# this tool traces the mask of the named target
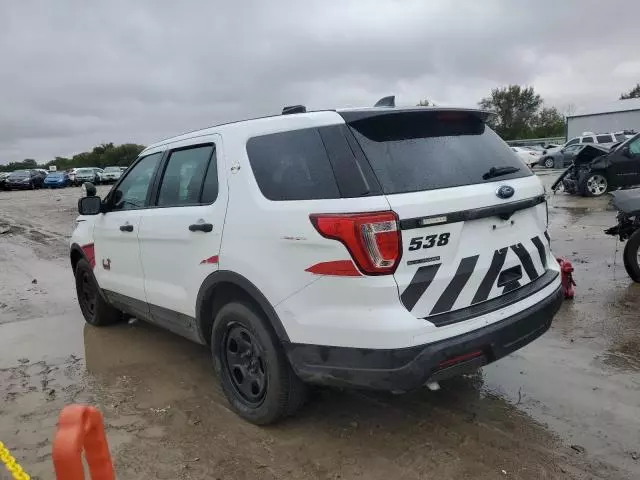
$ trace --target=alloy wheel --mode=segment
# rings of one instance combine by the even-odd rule
[[[594,174],[587,179],[586,186],[589,193],[594,196],[599,196],[606,192],[607,188],[607,180],[603,175],[599,174]]]

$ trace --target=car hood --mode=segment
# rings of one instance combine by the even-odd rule
[[[602,159],[599,157],[604,157],[610,153],[610,149],[606,147],[595,144],[586,144],[576,155],[573,161],[575,165],[581,165],[592,164],[598,161],[598,162]]]

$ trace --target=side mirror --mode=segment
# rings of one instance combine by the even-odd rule
[[[80,215],[98,215],[102,210],[102,201],[100,197],[94,196],[86,196],[88,197],[83,197],[78,200],[78,211]]]
[[[628,146],[624,146],[621,150],[621,154],[626,157],[631,158],[632,156],[630,150]]]

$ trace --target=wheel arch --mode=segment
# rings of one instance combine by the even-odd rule
[[[196,322],[199,336],[206,345],[210,342],[213,322],[218,311],[231,299],[248,301],[261,310],[264,314],[275,334],[282,341],[290,341],[283,325],[274,308],[261,291],[250,281],[241,275],[231,271],[219,270],[206,277],[199,290],[196,301]]]
[[[80,259],[84,259],[90,263],[83,250],[77,243],[73,243],[70,248],[70,261],[73,273],[75,274],[75,270],[78,263]]]

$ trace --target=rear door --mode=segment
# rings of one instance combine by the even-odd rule
[[[415,112],[411,111],[350,119],[352,130],[379,179],[391,207],[399,216],[402,235],[403,256],[395,275],[402,304],[417,317],[427,319],[437,325],[444,325],[466,319],[456,311],[491,300],[526,286],[541,277],[547,269],[548,243],[545,237],[545,210],[543,189],[538,179],[496,134],[487,127],[477,113],[446,111]]]
[[[227,184],[223,181],[225,172],[221,138],[218,134],[205,137],[200,137],[197,145],[185,142],[173,144],[162,167],[163,172],[153,199],[151,208],[142,213],[139,235],[145,290],[154,320],[181,334],[195,326],[191,324],[195,317],[196,297],[203,280],[217,268],[227,202]]]

